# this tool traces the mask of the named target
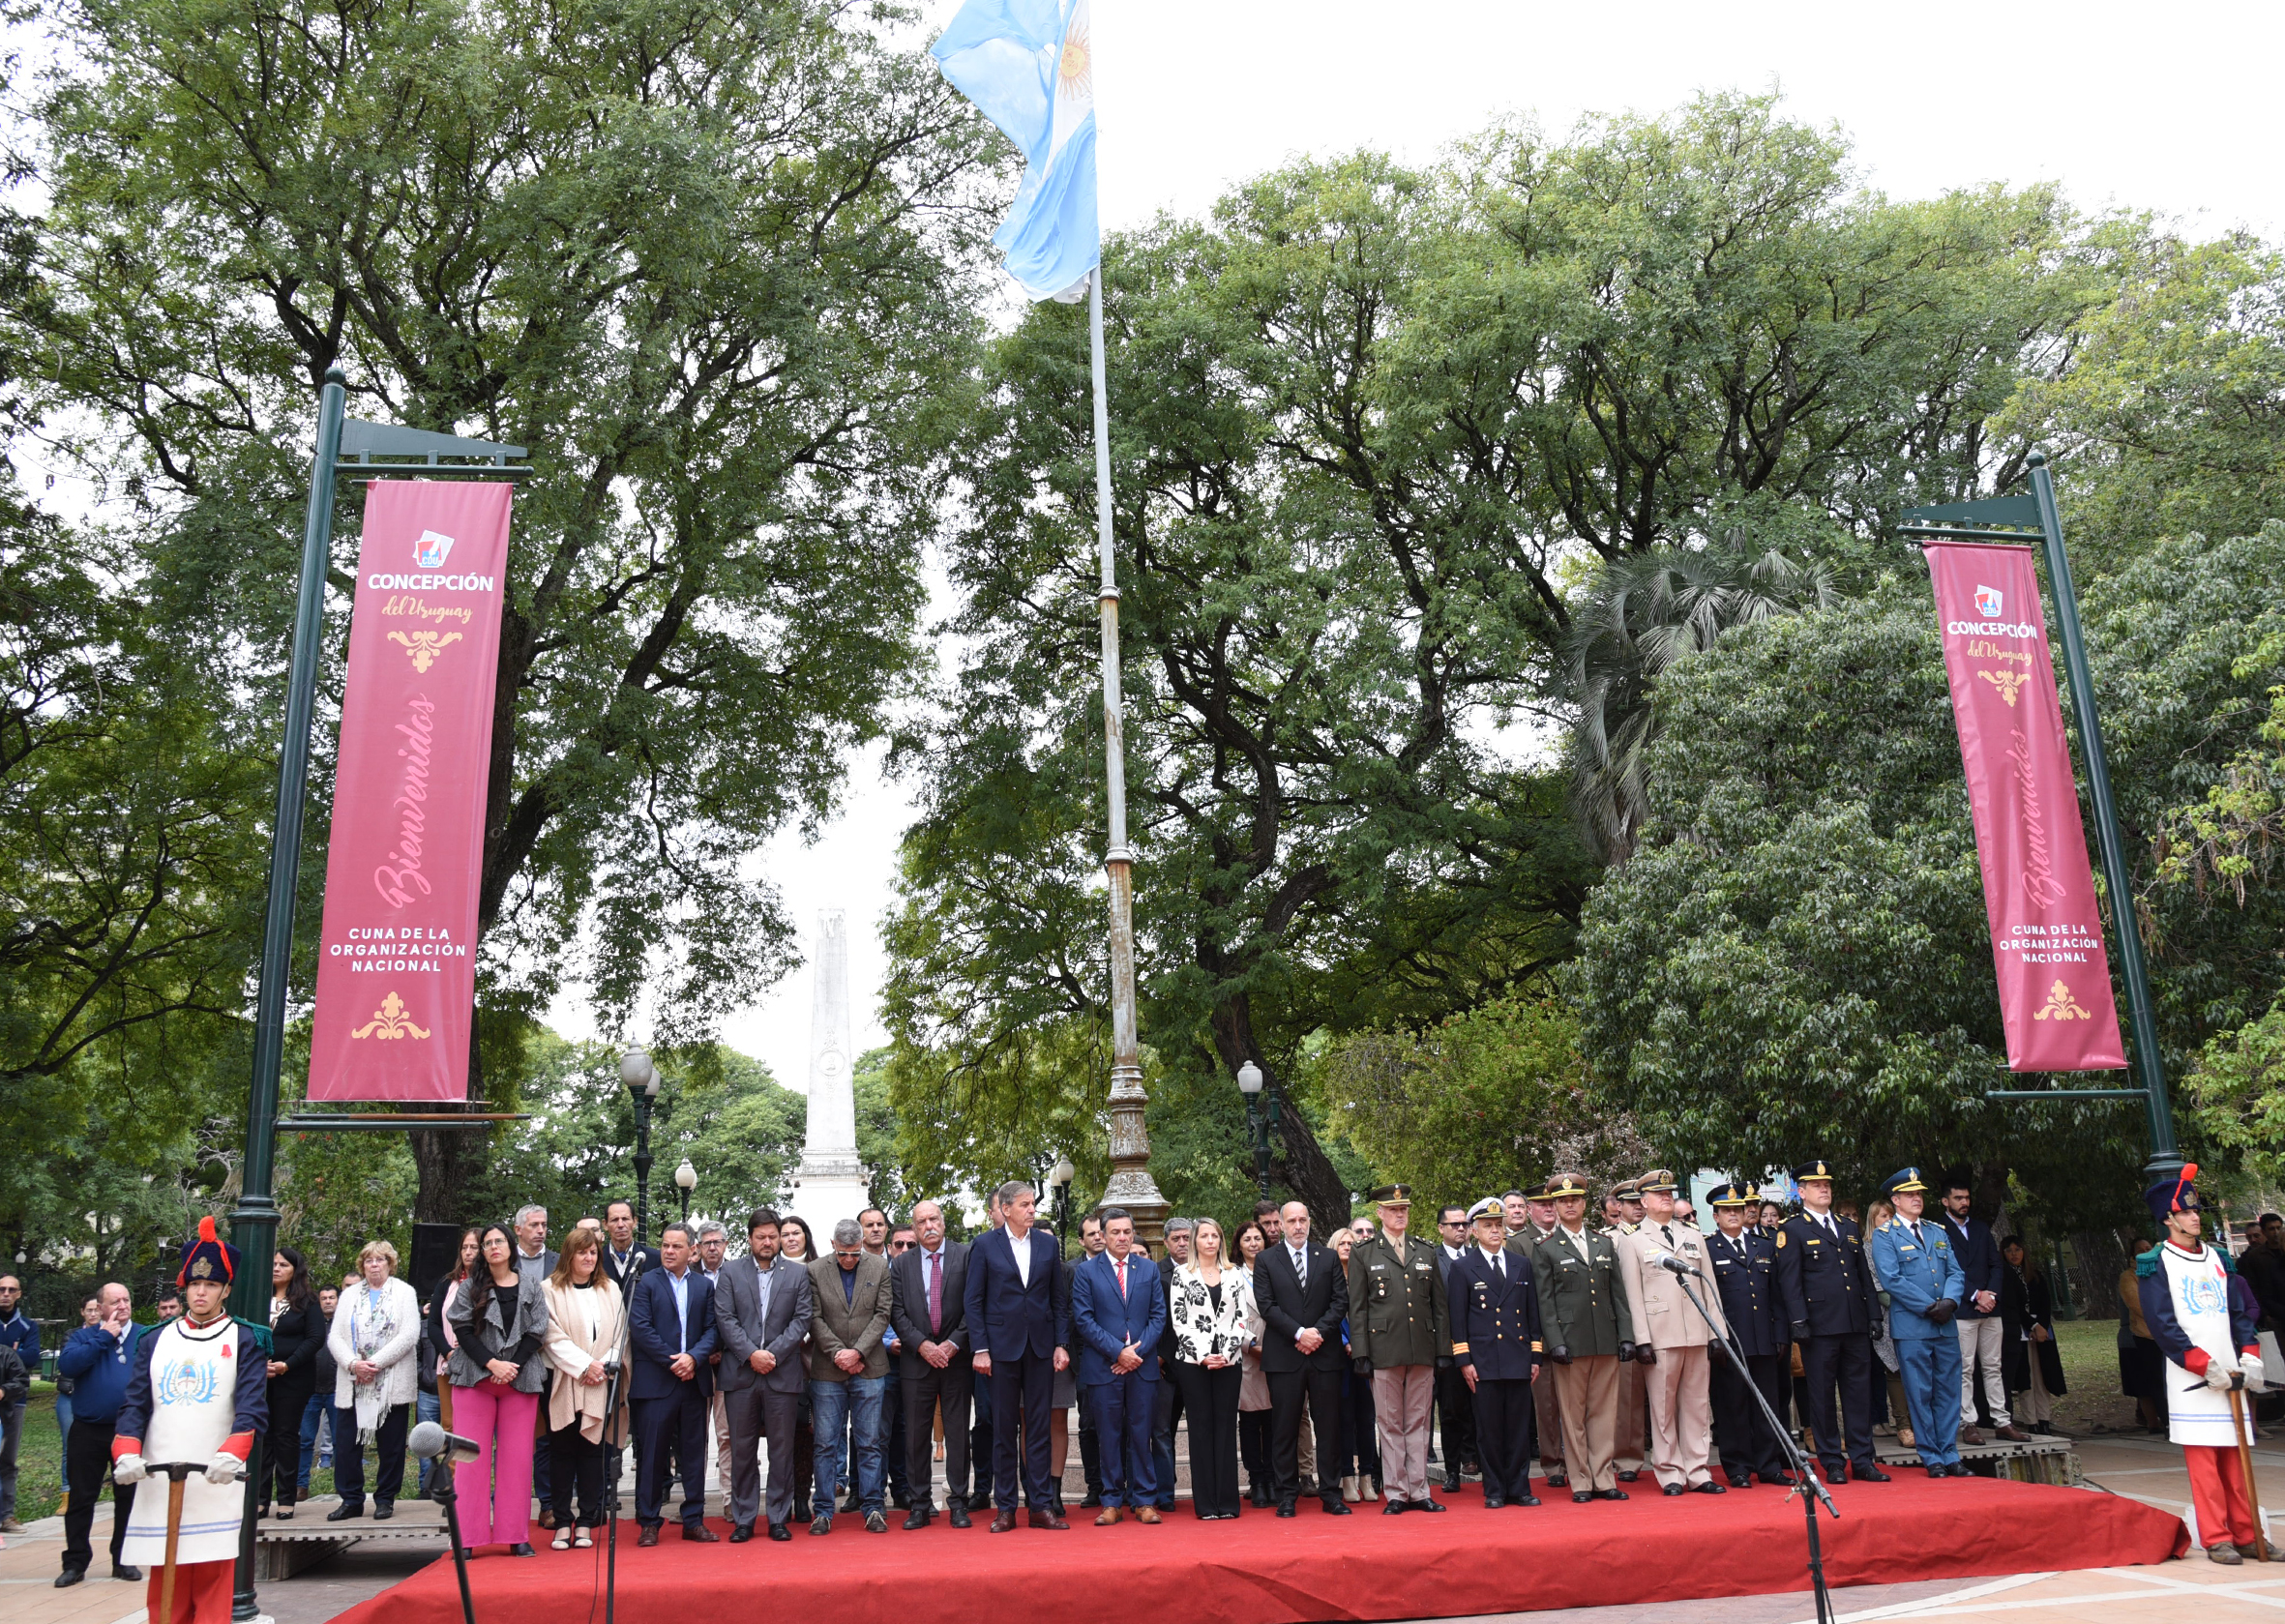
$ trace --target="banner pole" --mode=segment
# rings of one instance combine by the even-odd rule
[[[1139,1047],[1132,909],[1132,855],[1127,843],[1118,616],[1102,299],[1103,273],[1099,262],[1089,278],[1089,315],[1100,577],[1099,598],[1107,770],[1108,845],[1105,859],[1109,888],[1111,992],[1113,1041],[1109,1094],[1112,1172],[1103,1204],[1122,1206],[1132,1213],[1138,1239],[1153,1249],[1162,1242],[1168,1204],[1152,1178]]]
[[[327,369],[322,390],[297,599],[256,1004],[252,1061],[239,1200],[230,1217],[231,1238],[245,1260],[232,1286],[231,1313],[256,1323],[268,1324],[269,1263],[275,1249],[278,1214],[273,1195],[274,1155],[286,998],[306,798],[323,597],[331,541],[338,462],[345,404],[345,373],[337,364]],[[249,1484],[234,1589],[233,1617],[244,1621],[257,1615],[252,1569],[255,1495]]]
[[[2037,509],[2067,677],[2080,725],[2088,783],[2117,935],[2134,1042],[2135,1070],[2146,1095],[2151,1148],[2145,1173],[2154,1180],[2174,1175],[2182,1165],[2176,1142],[2151,998],[2073,582],[2063,546],[2052,478],[2044,452],[2033,451],[2027,461]]]

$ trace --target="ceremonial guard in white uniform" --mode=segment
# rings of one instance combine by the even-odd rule
[[[226,1314],[227,1296],[240,1259],[236,1249],[219,1239],[212,1217],[200,1220],[197,1240],[186,1251],[179,1276],[187,1313],[140,1337],[113,1444],[114,1477],[121,1483],[140,1482],[156,1468],[181,1462],[197,1466],[184,1481],[176,1548],[171,1624],[230,1624],[233,1578],[248,1491],[240,1480],[252,1443],[267,1427],[267,1331]],[[147,1609],[152,1621],[161,1621],[171,1490],[163,1491],[136,1493],[121,1559],[148,1570]]]
[[[2139,1306],[2164,1359],[2170,1439],[2183,1446],[2200,1541],[2212,1560],[2233,1565],[2259,1551],[2260,1539],[2239,1457],[2240,1432],[2233,1420],[2232,1390],[2239,1391],[2245,1443],[2254,1441],[2251,1397],[2266,1386],[2251,1292],[2238,1277],[2227,1252],[2202,1242],[2202,1201],[2193,1186],[2198,1167],[2189,1164],[2177,1178],[2164,1180],[2146,1191],[2146,1199],[2167,1238],[2136,1261]]]

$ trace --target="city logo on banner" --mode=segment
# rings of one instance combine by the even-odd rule
[[[432,530],[424,530],[415,546],[415,561],[417,566],[425,570],[434,570],[442,567],[455,544],[455,538]],[[1995,617],[1999,610],[1995,607],[1988,612]]]
[[[2003,615],[2003,595],[2001,589],[1980,585],[1975,588],[1974,599],[1979,613],[1985,620],[1999,620]]]

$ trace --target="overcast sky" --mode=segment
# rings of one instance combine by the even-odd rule
[[[1503,116],[1528,114],[1556,134],[1588,112],[1660,112],[1706,90],[1778,88],[1793,115],[1846,131],[1866,183],[1898,198],[1988,182],[2058,181],[2081,206],[2160,210],[2207,235],[2243,224],[2275,239],[2285,215],[2278,171],[2274,76],[2285,56],[2285,5],[2214,0],[2176,13],[2149,5],[2032,6],[1999,0],[1868,9],[1778,0],[1553,7],[1507,1],[1094,0],[1102,222],[1109,230],[1143,222],[1160,210],[1200,213],[1229,185],[1296,156],[1379,147],[1417,161]],[[761,857],[809,942],[818,910],[839,906],[848,914],[855,1039],[860,1050],[885,1040],[872,1006],[884,969],[877,924],[890,905],[895,844],[910,809],[870,756],[853,763],[846,812],[814,847],[781,840]],[[765,1061],[787,1086],[807,1086],[810,975],[790,975],[770,999],[725,1019],[727,1041]],[[570,1033],[591,1029],[575,995],[553,1017]],[[925,11],[940,26],[959,0],[932,0]]]

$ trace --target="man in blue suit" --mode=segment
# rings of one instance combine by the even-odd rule
[[[1075,1271],[1071,1296],[1082,1384],[1088,1391],[1095,1414],[1103,1482],[1103,1510],[1095,1521],[1102,1526],[1115,1525],[1128,1506],[1139,1522],[1160,1523],[1152,1433],[1156,1387],[1161,1378],[1157,1352],[1166,1328],[1166,1301],[1156,1264],[1134,1250],[1133,1219],[1125,1209],[1111,1206],[1102,1213],[1107,1251],[1082,1262]]]
[[[1942,1224],[1922,1222],[1927,1189],[1915,1167],[1908,1167],[1890,1176],[1882,1191],[1894,1205],[1896,1217],[1873,1234],[1867,1251],[1877,1284],[1890,1295],[1889,1330],[1896,1348],[1916,1448],[1930,1479],[1971,1476],[1957,1452],[1961,1414],[1961,1343],[1952,1323],[1966,1289],[1966,1279],[1947,1231]]]
[[[663,1504],[670,1472],[668,1449],[685,1464],[682,1538],[712,1544],[720,1538],[704,1525],[704,1462],[708,1457],[712,1386],[711,1357],[719,1343],[712,1285],[703,1272],[692,1266],[696,1250],[692,1227],[676,1222],[662,1230],[658,1266],[639,1274],[629,1304],[629,1334],[634,1355],[629,1388],[637,1452],[637,1509],[639,1546],[656,1546],[663,1521]]]
[[[970,1245],[965,1288],[965,1317],[972,1336],[972,1372],[989,1383],[992,1400],[995,1499],[993,1533],[1011,1531],[1016,1525],[1018,1430],[1023,1430],[1023,1475],[1033,1528],[1067,1529],[1070,1525],[1057,1512],[1050,1482],[1050,1431],[1054,1373],[1069,1367],[1069,1331],[1056,1313],[1058,1274],[1062,1266],[1054,1241],[1033,1229],[1037,1194],[1027,1185],[1012,1181],[998,1190],[1004,1224]]]

